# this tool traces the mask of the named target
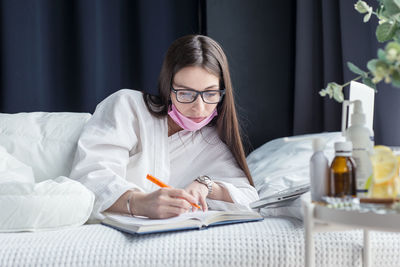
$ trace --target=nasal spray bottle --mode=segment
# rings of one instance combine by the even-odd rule
[[[356,181],[357,197],[367,197],[368,190],[372,182],[373,169],[372,164],[370,159],[370,155],[373,151],[374,140],[373,133],[366,125],[366,117],[363,112],[362,103],[360,100],[350,101],[343,101],[342,118],[342,134],[346,139],[347,141],[351,141],[353,145],[353,151],[352,156],[356,163]],[[346,127],[348,109],[349,105],[354,105],[353,113],[351,116],[351,126],[347,128]]]

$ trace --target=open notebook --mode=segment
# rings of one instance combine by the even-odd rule
[[[251,211],[209,211],[205,212],[197,211],[186,213],[176,217],[165,219],[151,219],[144,217],[132,217],[124,215],[109,213],[105,213],[106,217],[102,222],[102,224],[107,225],[122,231],[130,233],[144,234],[151,233],[173,231],[193,229],[200,229],[212,226],[227,224],[246,222],[263,220],[263,217],[258,213]]]

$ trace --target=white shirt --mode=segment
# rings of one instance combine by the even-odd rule
[[[250,185],[246,176],[237,163],[228,147],[219,138],[215,128],[206,126],[200,130],[193,132],[183,130],[168,137],[168,130],[167,117],[157,118],[150,114],[146,106],[141,92],[124,89],[109,96],[98,105],[92,117],[85,126],[79,140],[72,170],[70,177],[79,181],[95,193],[96,198],[91,219],[101,219],[105,217],[100,213],[107,209],[124,193],[130,189],[135,188],[145,192],[151,192],[160,188],[145,178],[147,174],[153,175],[172,187],[183,188],[187,186],[200,175],[207,175],[214,181],[227,189],[234,203],[206,199],[210,209],[231,209],[244,208],[249,209],[248,204],[258,199],[257,191]]]

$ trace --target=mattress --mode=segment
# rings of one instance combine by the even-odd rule
[[[0,234],[0,266],[181,266],[304,266],[304,232],[302,222],[296,219],[287,217],[266,218],[262,221],[213,227],[203,230],[173,232],[144,235],[129,235],[103,225],[93,224],[63,230],[39,232],[5,233]],[[315,235],[316,254],[316,266],[362,266],[362,231],[319,233]],[[377,266],[396,266],[400,260],[400,234],[375,232],[371,236],[374,255],[373,264]]]

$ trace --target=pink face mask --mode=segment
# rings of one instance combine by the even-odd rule
[[[176,123],[182,128],[189,131],[194,131],[198,130],[206,125],[216,116],[217,116],[217,109],[215,109],[213,113],[200,122],[195,122],[185,116],[179,112],[173,104],[172,103],[172,107],[169,111],[168,114],[174,121]]]

